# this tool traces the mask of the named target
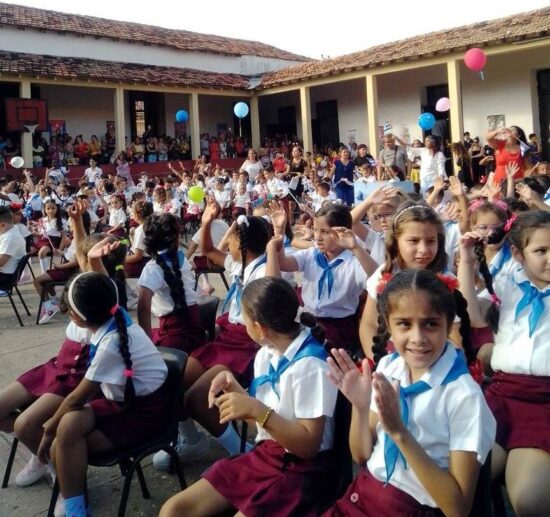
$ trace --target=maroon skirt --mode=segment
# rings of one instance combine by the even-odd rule
[[[168,403],[170,399],[168,392],[168,386],[165,382],[161,387],[151,394],[141,397],[136,397],[128,407],[121,403],[107,399],[101,394],[98,398],[91,400],[89,404],[94,412],[95,418],[95,429],[99,430],[112,442],[115,447],[125,450],[134,448],[141,443],[148,441],[162,434],[170,423],[171,415],[171,409]]]
[[[398,516],[417,517],[437,517],[445,515],[439,509],[420,504],[415,498],[390,484],[385,484],[377,480],[367,469],[359,473],[342,498],[338,500],[334,506],[322,515],[325,517],[393,517]]]
[[[494,338],[493,333],[489,326],[478,328],[471,328],[471,335],[472,345],[476,351],[478,350],[485,344],[494,342]]]
[[[233,372],[241,375],[250,371],[256,353],[259,347],[249,336],[244,325],[229,323],[229,312],[217,318],[216,324],[221,328],[221,332],[215,340],[194,351],[191,355],[200,362],[203,367],[208,369],[216,365],[224,365]]]
[[[321,459],[306,460],[290,454],[276,442],[272,440],[264,440],[250,452],[217,461],[203,476],[218,492],[243,514],[249,517],[255,517],[273,515],[282,517],[287,516],[315,516],[319,514],[319,504],[322,497],[322,488],[328,465]]]
[[[50,236],[50,238],[44,237],[43,236],[38,238],[35,242],[34,247],[38,250],[39,250],[44,247],[48,247],[52,248],[52,244],[56,249],[59,249],[59,246],[61,242],[61,237]],[[51,239],[51,243],[50,245],[50,241]]]
[[[87,369],[87,365],[89,356],[89,345],[83,345],[79,342],[65,339],[56,358],[52,358],[46,363],[30,370],[20,376],[17,380],[30,393],[37,398],[46,393],[50,393],[65,397],[73,391],[83,378]]]
[[[148,256],[143,256],[139,261],[131,263],[124,263],[124,271],[127,277],[132,278],[139,278],[143,269],[147,263],[152,259]]]
[[[497,371],[485,393],[486,400],[497,422],[496,442],[506,450],[521,448],[539,448],[550,454],[550,377],[513,374]]]
[[[357,321],[355,314],[342,318],[317,318],[318,323],[325,329],[326,339],[337,347],[341,347],[353,352],[360,349],[360,344]]]
[[[61,269],[50,269],[46,272],[53,282],[64,282],[70,279],[79,269],[77,266],[73,268]]]
[[[160,346],[179,349],[189,353],[204,345],[205,341],[205,331],[201,326],[198,305],[188,306],[188,312],[184,314],[170,314],[159,318],[159,328],[152,329],[152,341],[158,346]]]

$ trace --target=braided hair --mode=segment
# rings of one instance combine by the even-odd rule
[[[276,332],[290,336],[294,338],[300,333],[300,325],[310,328],[314,338],[322,344],[325,344],[325,331],[318,323],[314,315],[308,312],[300,312],[299,324],[296,320],[299,305],[299,301],[295,289],[283,279],[272,277],[262,277],[247,284],[243,291],[242,298],[242,308],[251,319]]]
[[[118,291],[118,295],[119,305],[125,309],[127,309],[126,277],[123,266],[127,252],[128,247],[124,240],[112,235],[107,235],[111,244],[118,241],[122,243],[108,254],[102,257],[102,263],[106,270],[109,277],[114,281]]]
[[[147,218],[143,224],[143,228],[145,237],[144,242],[147,253],[154,259],[156,263],[163,271],[164,279],[170,290],[170,295],[174,303],[174,313],[183,313],[187,311],[187,305],[178,254],[180,226],[177,218],[173,215],[169,213],[164,213],[160,214],[154,214]]]
[[[119,350],[127,371],[132,372],[132,361],[129,346],[130,339],[128,335],[124,313],[118,306],[118,300],[117,289],[113,281],[108,277],[99,273],[91,272],[80,274],[72,281],[68,291],[68,299],[70,306],[84,321],[88,327],[100,327],[114,317],[119,338]],[[131,375],[127,375],[124,400],[126,406],[135,398],[135,389]],[[116,306],[116,312],[112,312]]]
[[[435,274],[429,270],[411,269],[406,269],[394,275],[386,285],[382,293],[378,296],[377,307],[379,316],[377,333],[373,340],[373,347],[374,361],[377,366],[381,358],[387,355],[386,347],[390,336],[388,325],[389,316],[396,301],[407,292],[415,292],[422,291],[429,299],[433,310],[440,314],[444,314],[449,330],[457,314],[460,318],[460,332],[462,339],[462,344],[468,364],[472,364],[475,359],[475,351],[472,345],[470,319],[467,312],[467,303],[461,293],[453,286],[449,287],[450,283],[443,280],[447,277]]]
[[[265,253],[266,247],[272,235],[271,225],[267,221],[261,217],[251,216],[253,217],[239,216],[237,219],[237,232],[239,240],[239,247],[241,255],[241,262],[242,266],[241,275],[241,282],[244,282],[244,273],[247,263],[248,250],[258,256]]]

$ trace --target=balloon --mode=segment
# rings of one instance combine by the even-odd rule
[[[234,115],[241,119],[247,116],[249,112],[249,108],[247,104],[244,102],[238,102],[234,107]]]
[[[18,156],[13,156],[10,161],[10,165],[14,168],[18,169],[23,167],[24,163],[24,159],[22,157]]]
[[[197,186],[192,186],[188,191],[188,198],[195,203],[201,203],[204,198],[205,194],[204,190],[201,187]]]
[[[435,120],[436,120],[433,114],[428,112],[427,112],[420,115],[418,121],[419,126],[424,130],[429,130],[433,128],[435,124]]]
[[[487,57],[485,53],[482,49],[478,48],[472,48],[465,53],[464,58],[465,65],[472,71],[482,71],[486,64]]]
[[[178,123],[182,123],[187,121],[189,117],[188,112],[184,110],[180,110],[176,112],[176,120]]]
[[[446,97],[442,97],[437,101],[436,106],[436,110],[439,112],[444,112],[449,110],[450,108],[450,99]]]

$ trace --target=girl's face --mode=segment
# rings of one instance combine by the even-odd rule
[[[154,200],[158,202],[164,201],[166,197],[166,193],[164,189],[160,188],[156,188],[154,191],[153,196]]]
[[[492,232],[503,224],[499,217],[493,212],[488,211],[486,212],[478,213],[475,220],[475,224],[472,229],[486,239]],[[494,247],[495,243],[487,246],[490,247]],[[500,245],[495,245],[498,247]]]
[[[237,231],[234,231],[229,239],[228,244],[228,250],[233,260],[237,262],[241,261],[240,239]]]
[[[389,228],[391,220],[395,212],[395,207],[391,205],[383,204],[379,204],[373,206],[372,212],[370,217],[372,217],[374,223],[376,223],[373,227],[377,228],[381,231],[386,232]]]
[[[121,200],[117,198],[113,198],[110,203],[111,207],[116,210],[122,207],[122,202]]]
[[[261,331],[259,324],[255,322],[244,308],[242,311],[243,318],[246,328],[247,333],[252,340],[260,345],[265,344],[265,339]]]
[[[53,218],[56,216],[57,210],[57,206],[54,202],[50,202],[45,205],[45,212],[48,217],[49,218]]]
[[[550,227],[546,227],[535,229],[530,235],[528,243],[521,252],[514,247],[512,248],[514,258],[523,265],[527,277],[540,289],[546,288],[550,283]]]
[[[396,350],[411,370],[411,381],[415,382],[437,361],[443,352],[449,331],[449,327],[445,314],[435,310],[429,298],[429,294],[424,291],[414,291],[410,290],[393,297],[387,317],[387,324]]]
[[[313,228],[315,242],[319,250],[323,253],[329,253],[339,249],[337,235],[333,230],[325,216],[315,217]]]
[[[432,263],[436,256],[438,249],[437,229],[434,224],[411,221],[403,224],[401,233],[397,238],[398,253],[403,262],[404,268],[411,269],[425,269]]]

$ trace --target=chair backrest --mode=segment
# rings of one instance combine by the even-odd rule
[[[215,338],[215,325],[217,310],[220,302],[220,298],[215,296],[206,296],[200,298],[198,302],[200,323],[203,328],[208,332],[208,341],[213,341]]]
[[[22,257],[19,261],[15,271],[14,274],[14,278],[12,284],[8,286],[9,289],[13,288],[18,282],[20,279],[27,264],[29,260],[32,255],[31,253],[28,253]]]

